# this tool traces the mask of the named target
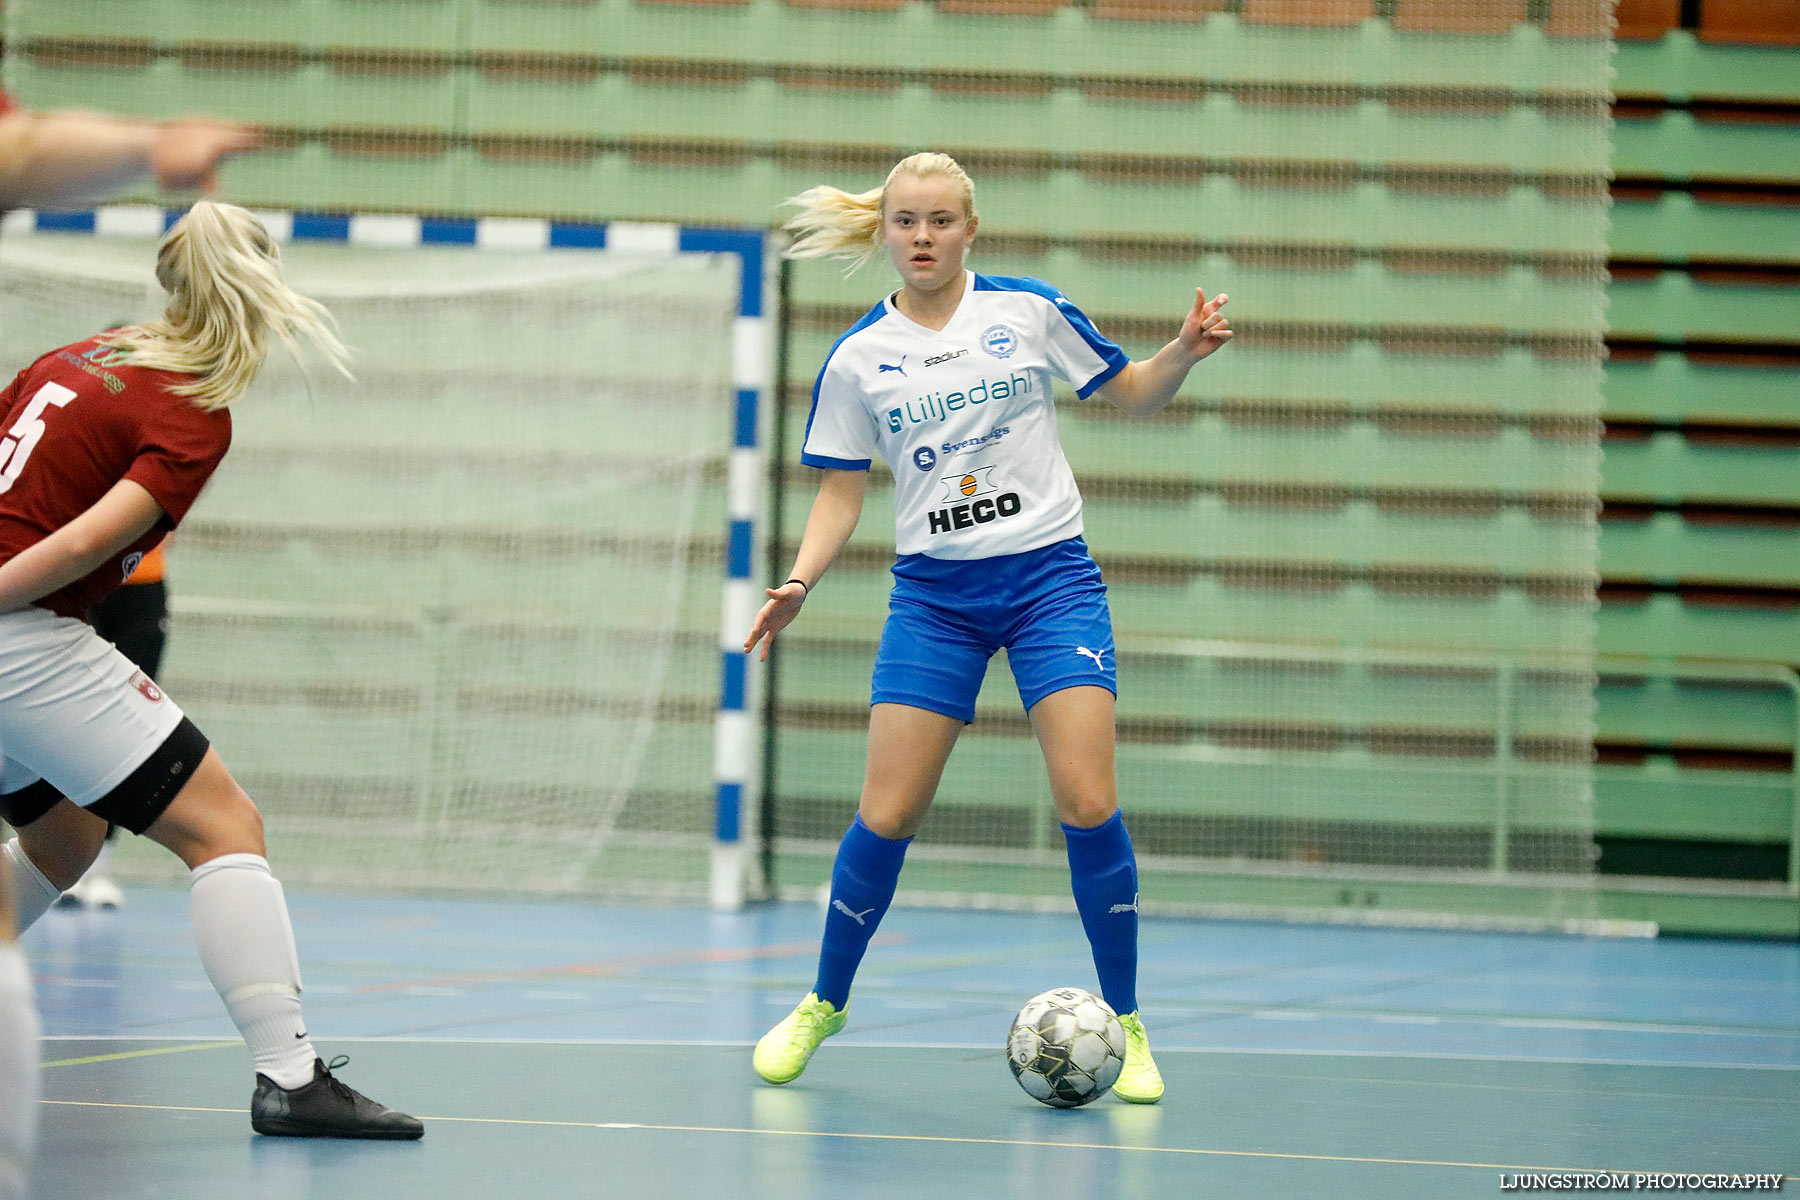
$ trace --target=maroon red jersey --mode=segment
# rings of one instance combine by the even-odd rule
[[[84,620],[88,610],[129,576],[143,556],[182,520],[229,447],[231,426],[227,410],[207,412],[168,389],[191,381],[191,376],[119,364],[116,352],[99,345],[96,337],[50,352],[17,375],[0,397],[0,563],[14,557],[79,516],[123,479],[142,485],[166,515],[139,539],[85,577],[35,602],[39,608]]]

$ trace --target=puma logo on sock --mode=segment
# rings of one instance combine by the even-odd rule
[[[1114,904],[1108,909],[1109,914],[1116,914],[1128,912],[1136,914],[1139,913],[1138,894],[1134,893],[1134,897],[1132,902],[1128,904]]]
[[[870,913],[874,911],[874,906],[859,913],[853,911],[840,899],[833,899],[832,906],[853,920],[860,926],[866,926],[864,918]]]

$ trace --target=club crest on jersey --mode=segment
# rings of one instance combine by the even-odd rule
[[[1005,324],[996,324],[986,329],[981,335],[980,344],[983,350],[995,359],[1005,359],[1011,357],[1018,347],[1018,334]]]
[[[140,564],[144,556],[143,552],[133,552],[125,557],[121,564],[122,572],[121,581],[128,581]]]
[[[928,471],[935,467],[937,460],[937,454],[928,446],[922,446],[913,451],[913,462],[920,471]]]
[[[136,670],[128,682],[148,701],[152,703],[160,703],[165,697],[158,686],[141,670]]]
[[[1017,514],[1022,511],[1022,500],[1016,492],[1001,492],[998,485],[991,480],[992,466],[982,466],[940,477],[947,490],[943,500],[950,502],[948,506],[927,513],[928,531],[933,536],[957,530],[967,529]]]

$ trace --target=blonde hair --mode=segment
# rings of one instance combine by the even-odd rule
[[[303,342],[349,379],[348,351],[335,334],[333,318],[323,305],[294,291],[281,276],[279,249],[269,233],[249,211],[233,205],[204,200],[195,204],[166,234],[157,251],[156,278],[171,297],[163,317],[109,333],[101,343],[126,353],[125,363],[197,376],[193,382],[171,389],[208,411],[224,408],[245,394],[277,342],[303,366]]]
[[[940,174],[958,183],[966,217],[975,218],[974,187],[968,175],[954,159],[943,153],[921,152],[894,165],[882,187],[855,195],[827,185],[816,186],[784,202],[802,210],[783,227],[796,236],[786,255],[791,258],[837,258],[851,260],[846,273],[853,272],[871,260],[878,252],[887,194],[898,176],[922,178]]]

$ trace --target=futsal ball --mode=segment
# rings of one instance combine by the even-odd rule
[[[1045,1105],[1062,1108],[1080,1107],[1101,1096],[1115,1083],[1122,1069],[1127,1038],[1115,1012],[1100,998],[1080,988],[1057,988],[1028,1000],[1014,1020],[1008,1038],[1008,1064],[1016,1080],[1026,1093]]]

